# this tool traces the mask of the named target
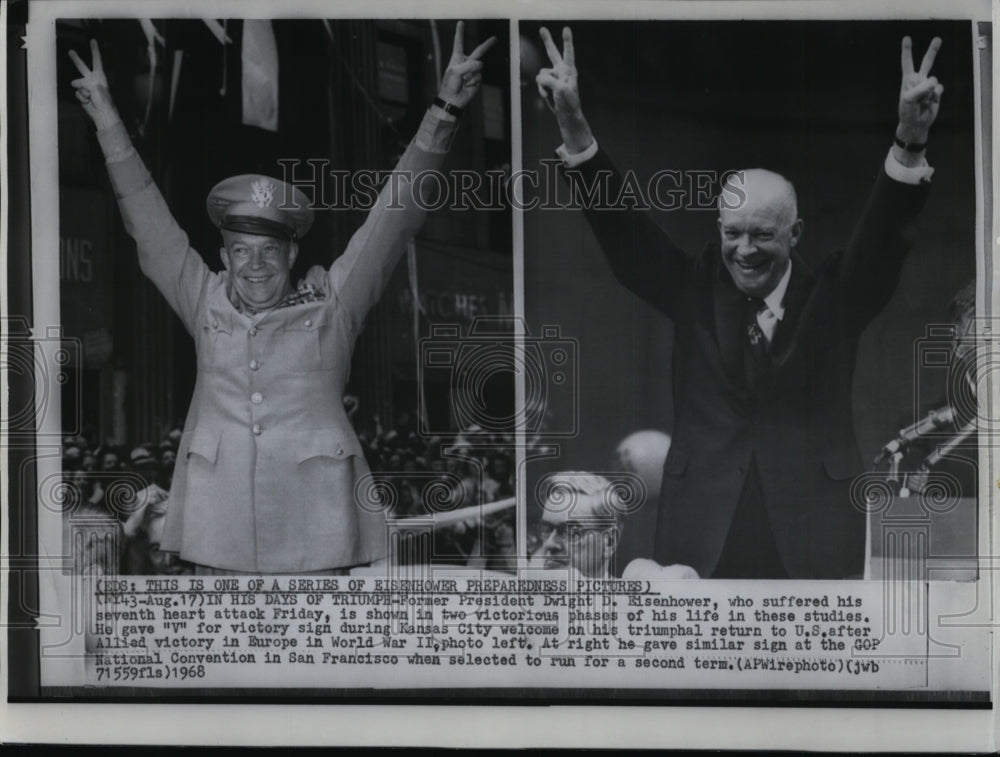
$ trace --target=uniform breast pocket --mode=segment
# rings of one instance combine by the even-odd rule
[[[241,339],[234,335],[230,326],[220,321],[209,318],[202,323],[200,338],[197,345],[199,369],[209,371],[222,371],[243,365],[243,353],[245,349],[245,339]]]
[[[295,318],[282,328],[278,329],[275,334],[274,350],[278,365],[289,371],[296,372],[303,372],[323,370],[322,344],[321,340],[323,329],[326,323],[326,316],[312,315]]]

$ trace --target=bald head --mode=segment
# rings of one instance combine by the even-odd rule
[[[798,218],[797,197],[793,184],[780,174],[770,170],[761,168],[753,168],[731,173],[724,182],[718,201],[720,213],[724,210],[736,210],[744,207],[758,209],[765,207],[772,207],[778,210],[785,221],[790,223]]]
[[[737,288],[749,296],[764,298],[778,285],[787,268],[791,251],[798,243],[802,229],[802,221],[798,217],[796,193],[792,184],[780,174],[766,169],[755,168],[732,173],[724,182],[719,199],[719,224],[723,260]]]

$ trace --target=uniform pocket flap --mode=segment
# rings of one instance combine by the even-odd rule
[[[833,480],[843,480],[855,477],[864,471],[859,456],[853,449],[827,451],[823,457],[823,463],[824,469],[829,478]]]
[[[203,323],[203,328],[209,331],[223,332],[227,334],[231,334],[233,330],[232,318],[231,314],[220,310],[214,310],[210,307],[204,316]]]
[[[671,449],[667,457],[665,464],[665,473],[670,476],[675,477],[680,477],[684,475],[688,466],[689,458],[687,454],[681,450],[677,449]]]
[[[213,465],[216,461],[221,438],[220,432],[206,427],[197,427],[192,433],[188,451],[188,456],[195,454],[205,459]]]
[[[315,331],[329,320],[329,314],[324,311],[317,312],[313,310],[306,313],[296,314],[288,319],[282,330],[285,331]]]
[[[353,434],[334,429],[305,431],[297,434],[299,438],[296,455],[297,464],[309,459],[319,457],[327,457],[335,459],[345,459],[350,455],[363,456],[360,444]]]

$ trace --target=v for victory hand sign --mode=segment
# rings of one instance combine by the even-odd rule
[[[903,37],[901,55],[902,77],[899,104],[899,123],[896,134],[899,139],[908,143],[926,143],[930,128],[937,116],[943,87],[934,76],[928,76],[932,67],[941,44],[941,38],[935,37],[931,42],[923,58],[919,70],[914,69],[911,37]]]
[[[86,113],[91,117],[98,129],[107,128],[121,120],[111,98],[98,46],[96,40],[91,40],[92,68],[88,67],[74,50],[69,51],[69,55],[82,77],[71,82],[77,98],[81,103]]]
[[[458,21],[456,26],[452,54],[441,82],[439,97],[446,102],[461,108],[468,104],[478,91],[482,82],[483,54],[495,44],[497,37],[491,37],[479,45],[468,55],[464,55],[464,21]]]
[[[567,150],[572,154],[580,153],[587,149],[594,140],[588,123],[582,112],[577,81],[577,71],[575,65],[575,50],[571,31],[567,26],[562,30],[563,48],[561,54],[547,28],[541,27],[540,34],[552,66],[540,70],[536,78],[539,94],[544,98],[550,109],[555,115]]]
[[[541,69],[536,77],[539,93],[544,99],[552,112],[567,114],[579,113],[581,108],[577,82],[577,71],[575,67],[575,54],[571,29],[567,27],[563,29],[563,52],[560,52],[547,28],[542,27],[539,32],[553,67]]]

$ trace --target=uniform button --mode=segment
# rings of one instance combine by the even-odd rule
[[[338,448],[336,452],[337,457],[341,457],[345,454],[343,448]]]
[[[213,320],[212,324],[214,329],[218,327],[218,320]]]
[[[249,365],[250,369],[255,371],[258,370],[259,366],[259,362],[255,359],[251,360]]]
[[[258,331],[257,327],[251,327],[249,331],[249,336],[253,337],[257,335]]]
[[[260,424],[254,424],[252,428],[252,430],[253,434],[259,436],[262,432],[262,428]]]
[[[260,392],[256,392],[251,395],[251,401],[255,404],[260,404],[264,398]]]
[[[309,327],[311,327],[312,323],[311,319],[306,319],[304,322],[304,326]]]

